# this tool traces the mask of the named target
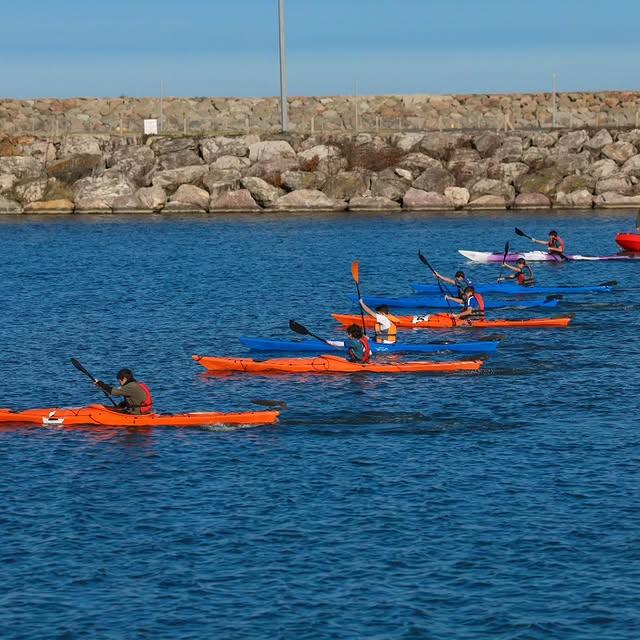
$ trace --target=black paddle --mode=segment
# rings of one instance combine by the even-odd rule
[[[289,322],[289,328],[293,331],[301,335],[307,335],[315,338],[334,348],[339,349],[339,348],[332,344],[327,340],[315,334],[310,331],[305,327],[294,320],[290,319]]]
[[[612,287],[617,285],[619,281],[615,280],[610,280],[612,281],[607,281],[599,284],[598,286],[608,287]]]
[[[256,405],[276,408],[279,409],[288,409],[287,403],[283,401],[262,399],[254,399],[249,401]]]
[[[447,304],[450,314],[453,313],[447,297],[447,294],[435,270],[421,251],[419,248],[418,252],[418,256],[421,262],[427,266],[431,271],[436,279],[437,283],[444,298]]]
[[[506,258],[509,252],[509,244],[508,240],[505,244],[502,263],[501,262],[501,266],[505,264],[506,262]],[[501,282],[501,271],[499,271],[497,282]]]
[[[517,235],[525,237],[535,242],[535,239],[520,229],[516,227],[515,232]],[[571,260],[563,253],[554,251],[549,253],[554,256],[559,256],[562,260],[569,261]]]
[[[93,376],[77,359],[71,357],[71,364],[77,369],[91,379],[94,384],[98,382],[98,379]],[[113,405],[117,407],[116,403],[106,390],[100,388],[103,392],[109,399]]]
[[[353,260],[351,268],[351,272],[357,288],[358,299],[358,303],[360,310],[361,320],[363,333],[366,337],[366,330],[365,325],[364,312],[360,304],[361,294],[360,288],[359,269],[359,264],[357,260]]]

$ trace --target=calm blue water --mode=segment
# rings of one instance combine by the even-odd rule
[[[191,354],[244,354],[237,335],[290,337],[286,322],[293,317],[324,337],[339,335],[328,312],[350,310],[350,261],[360,259],[363,293],[406,295],[410,281],[429,281],[429,273],[415,255],[419,246],[442,272],[464,266],[479,281],[497,277],[497,265],[463,265],[454,249],[500,250],[509,239],[516,249],[531,249],[529,241],[513,236],[514,225],[540,238],[553,226],[567,239],[569,251],[598,254],[615,253],[614,234],[631,227],[636,214],[494,214],[154,217],[102,217],[0,220],[2,294],[0,407],[75,406],[101,401],[100,393],[67,362],[74,355],[96,375],[112,382],[119,367],[128,366],[152,387],[159,411],[250,409],[253,398],[282,399],[290,405],[278,426],[247,429],[64,430],[16,427],[0,429],[0,626],[2,638],[244,638],[629,639],[640,635],[640,543],[638,403],[640,262],[578,263],[534,267],[540,283],[586,284],[618,279],[624,287],[615,294],[572,298],[557,310],[576,313],[575,325],[566,330],[503,330],[504,343],[482,375],[381,377],[204,377]],[[417,332],[406,338],[417,341],[450,337],[447,333]],[[541,311],[501,312],[501,316],[538,315]],[[458,332],[459,340],[494,333]]]

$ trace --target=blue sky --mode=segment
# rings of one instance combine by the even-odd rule
[[[616,89],[640,89],[640,2],[634,0],[435,0],[286,0],[289,95],[332,95],[353,93],[356,80],[361,94],[532,92],[548,90],[555,72],[561,91]],[[4,97],[157,95],[161,79],[167,95],[204,96],[267,96],[279,93],[277,22],[277,0],[102,0],[2,0],[3,35],[0,41],[0,95]]]

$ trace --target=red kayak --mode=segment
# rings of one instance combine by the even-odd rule
[[[640,252],[640,233],[620,233],[616,235],[615,242],[624,250],[630,252]]]

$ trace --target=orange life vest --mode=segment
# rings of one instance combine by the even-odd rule
[[[139,385],[145,393],[145,399],[139,407],[141,415],[142,414],[152,413],[153,409],[153,400],[151,392],[149,387],[145,383],[137,381]]]

